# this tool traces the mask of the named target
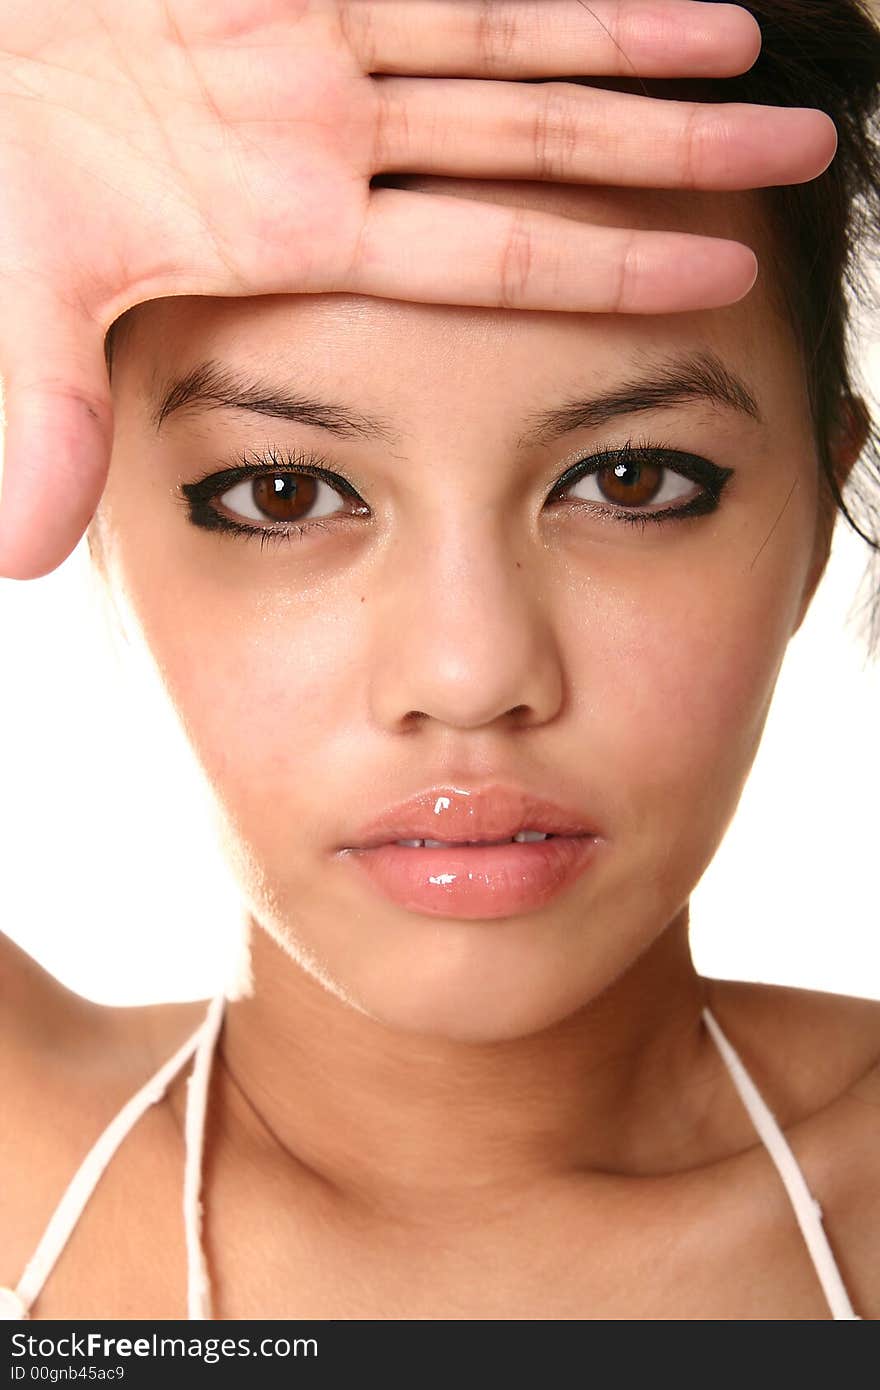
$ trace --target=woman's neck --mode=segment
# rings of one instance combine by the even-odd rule
[[[254,995],[229,1002],[218,1050],[218,1085],[224,1089],[224,1108],[234,1120],[223,1140],[261,1148],[274,1166],[286,1153],[292,1165],[323,1179],[342,1200],[402,1219],[486,1211],[526,1188],[585,1179],[592,1173],[651,1174],[705,1162],[711,1153],[684,1153],[681,1135],[702,1137],[693,1144],[713,1144],[704,1122],[716,1090],[718,1058],[699,1021],[708,990],[690,961],[686,908],[656,943],[601,996],[551,1027],[514,1040],[472,1043],[393,1030],[342,1001],[311,976],[261,927],[250,927]]]

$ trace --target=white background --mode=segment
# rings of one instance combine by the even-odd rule
[[[64,565],[40,580],[0,580],[0,928],[72,989],[103,1003],[142,1003],[206,997],[239,971],[242,913],[238,892],[217,848],[209,799],[185,739],[148,659],[123,645],[113,628],[83,540]],[[780,983],[880,998],[880,916],[877,869],[880,792],[880,661],[870,665],[854,619],[854,604],[869,550],[840,518],[830,565],[806,622],[790,645],[761,748],[733,825],[692,899],[692,938],[697,967],[707,974]],[[864,324],[860,357],[874,405],[880,397],[880,326]]]

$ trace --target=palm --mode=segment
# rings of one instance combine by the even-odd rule
[[[6,0],[0,13],[0,356],[6,403],[5,461],[0,520],[0,573],[33,578],[59,565],[84,533],[106,482],[112,439],[112,409],[103,351],[105,330],[124,310],[144,300],[181,294],[236,295],[344,291],[430,302],[575,311],[669,312],[731,303],[745,294],[754,276],[754,257],[738,243],[677,233],[590,226],[565,217],[469,199],[370,186],[372,175],[387,172],[678,187],[743,188],[813,179],[834,156],[835,128],[822,114],[726,104],[722,110],[557,82],[521,83],[570,69],[572,7],[567,0],[545,0],[540,7],[507,0],[338,0]],[[583,75],[631,75],[623,50],[642,76],[732,75],[752,65],[760,36],[750,15],[732,5],[702,6],[703,22],[694,26],[692,0],[663,0],[666,28],[637,0],[593,0],[583,11]],[[653,140],[643,139],[648,102]]]
[[[137,41],[121,29],[118,0],[95,0],[92,21],[69,35],[53,14],[41,18],[19,53],[0,56],[0,178],[4,211],[4,261],[47,290],[63,282],[105,328],[127,307],[144,299],[176,294],[241,295],[279,291],[292,285],[328,288],[351,256],[364,220],[376,131],[375,83],[358,69],[332,9],[305,13],[292,24],[289,0],[259,5],[259,20],[234,42],[200,32],[190,20],[196,5],[141,5]],[[31,127],[26,145],[17,140],[23,105],[39,126],[42,157],[36,186]],[[59,241],[59,226],[76,230],[71,239]]]

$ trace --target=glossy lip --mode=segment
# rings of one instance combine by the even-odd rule
[[[519,787],[498,783],[470,791],[447,785],[434,787],[387,809],[355,833],[354,841],[339,848],[345,854],[395,843],[399,840],[430,839],[460,845],[473,841],[485,842],[510,838],[527,828],[558,836],[601,836],[602,832],[593,820],[568,807]]]
[[[595,863],[603,852],[603,842],[598,836],[582,835],[551,835],[546,839],[528,843],[509,842],[502,845],[455,845],[442,848],[410,848],[389,842],[369,849],[352,850],[338,856],[390,901],[410,913],[461,920],[514,918],[543,909]]]

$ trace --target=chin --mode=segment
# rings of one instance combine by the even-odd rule
[[[361,1013],[392,1031],[464,1043],[487,1044],[523,1038],[557,1025],[595,998],[609,981],[600,977],[588,960],[574,961],[569,937],[567,952],[557,940],[518,939],[510,922],[455,923],[458,930],[449,931],[449,922],[442,922],[429,946],[421,936],[421,948],[391,953],[374,952],[353,971],[353,961],[347,960],[344,980],[336,975],[329,987],[336,996]],[[321,979],[327,988],[329,972],[324,968]]]

